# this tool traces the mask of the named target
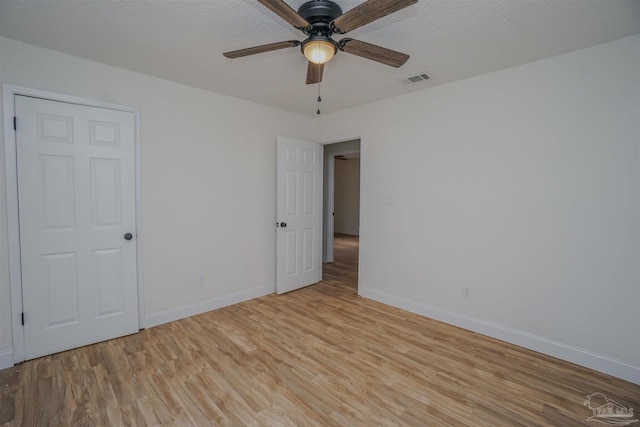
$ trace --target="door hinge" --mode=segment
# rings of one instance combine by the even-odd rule
[[[14,131],[18,130],[17,129],[17,118],[15,115],[13,118],[13,123]]]
[[[25,324],[25,316],[23,311],[21,314],[21,323],[23,327]]]

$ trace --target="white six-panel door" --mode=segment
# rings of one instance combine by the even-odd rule
[[[322,277],[321,249],[322,201],[322,150],[319,144],[282,137],[278,137],[277,144],[277,294],[288,292],[320,281]]]
[[[23,299],[25,360],[132,333],[138,332],[138,308],[135,221],[134,115],[129,112],[71,104],[16,95],[15,104],[18,127],[16,132],[21,264]]]

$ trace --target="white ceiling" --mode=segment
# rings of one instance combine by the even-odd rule
[[[305,85],[306,61],[297,47],[233,60],[222,57],[222,52],[274,42],[294,39],[303,40],[303,35],[255,0],[0,0],[0,35],[73,55],[310,116],[316,112],[317,85]],[[321,88],[323,113],[333,112],[392,96],[521,64],[624,37],[640,32],[640,0],[419,0],[417,4],[351,32],[346,36],[410,54],[411,58],[403,67],[397,69],[341,52],[326,66]],[[411,86],[401,82],[403,78],[424,72],[432,77],[429,81]],[[364,0],[334,0],[346,11],[359,4]],[[286,0],[296,10],[305,0]]]

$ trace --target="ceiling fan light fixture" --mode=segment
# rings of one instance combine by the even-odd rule
[[[302,46],[303,53],[309,62],[316,64],[325,64],[331,60],[337,51],[335,44],[326,39],[311,39]]]
[[[317,84],[321,82],[325,64],[331,60],[338,50],[397,68],[401,66],[409,59],[409,55],[372,44],[348,38],[343,38],[337,41],[331,37],[335,34],[344,34],[398,11],[418,2],[418,0],[359,0],[359,5],[343,13],[341,7],[332,0],[299,0],[304,2],[296,11],[284,0],[259,0],[257,1],[307,36],[304,41],[292,40],[261,45],[222,53],[227,58],[236,58],[298,46],[308,62],[306,84]]]

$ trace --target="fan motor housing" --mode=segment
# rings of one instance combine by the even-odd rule
[[[301,5],[298,10],[298,14],[306,20],[312,25],[313,29],[311,33],[323,32],[325,28],[329,28],[330,23],[342,14],[342,10],[338,4],[328,0],[312,0]]]

